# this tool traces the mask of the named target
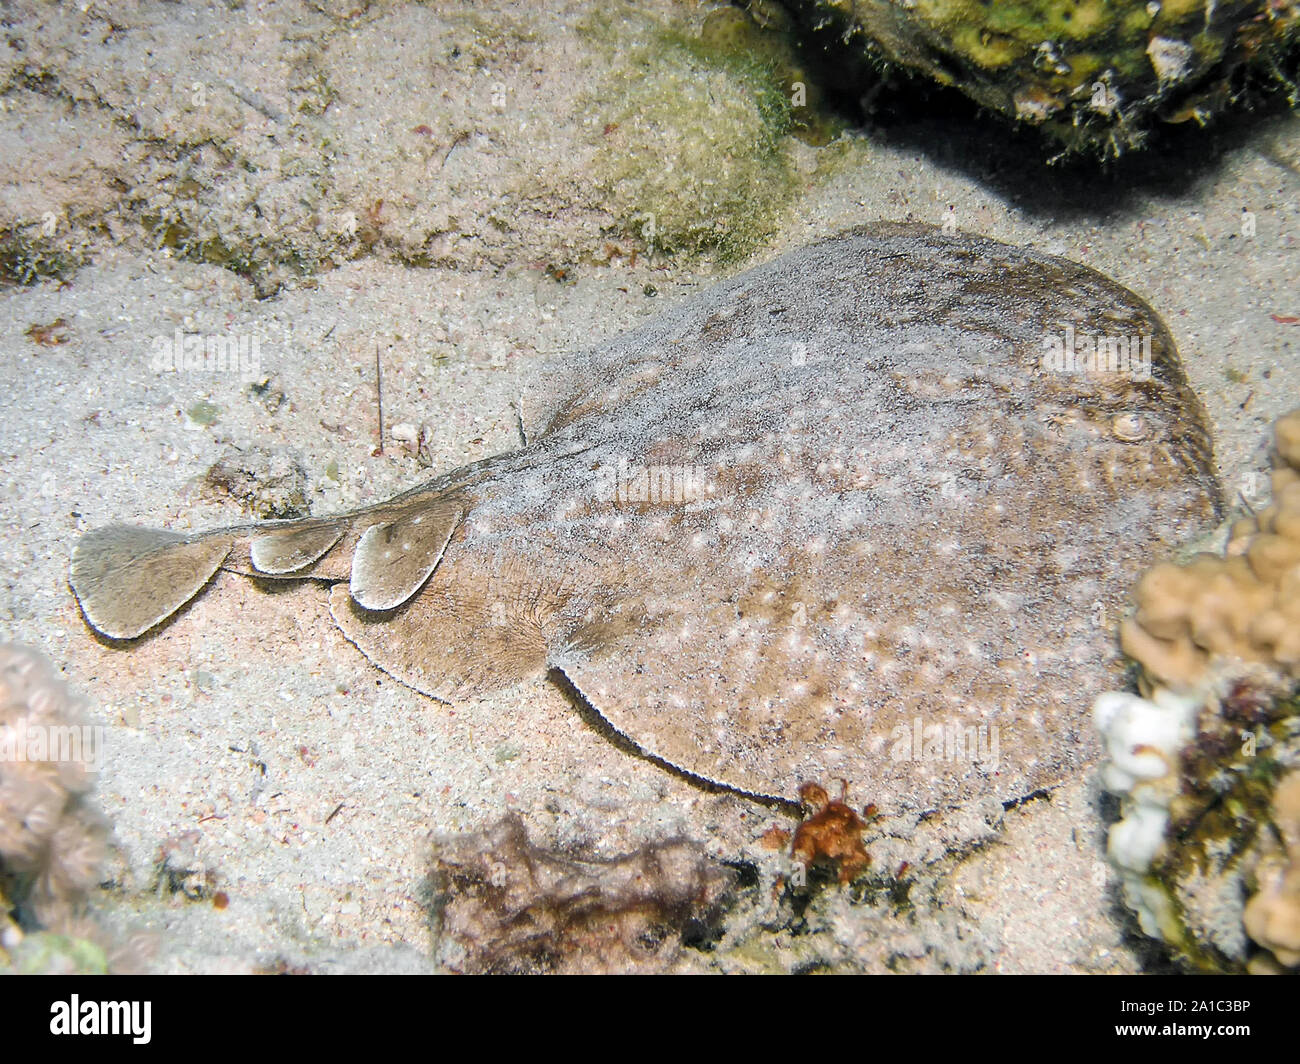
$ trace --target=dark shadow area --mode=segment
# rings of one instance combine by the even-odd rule
[[[1134,208],[1144,197],[1178,198],[1190,195],[1199,185],[1216,178],[1236,152],[1253,149],[1285,173],[1292,184],[1300,188],[1300,173],[1283,159],[1273,141],[1291,123],[1291,112],[1280,99],[1268,108],[1237,115],[1203,128],[1190,124],[1154,128],[1145,147],[1110,160],[1078,156],[1053,164],[1047,161],[1053,149],[1041,134],[980,111],[958,94],[950,106],[909,114],[916,106],[900,100],[898,110],[866,117],[860,127],[876,142],[899,151],[914,152],[939,165],[960,171],[1010,204],[1040,218],[1062,221],[1115,218]]]
[[[559,668],[553,668],[548,671],[548,678],[562,693],[584,723],[624,753],[648,762],[710,794],[733,794],[782,814],[799,817],[802,808],[799,802],[775,797],[753,794],[694,775],[644,750],[610,724]]]

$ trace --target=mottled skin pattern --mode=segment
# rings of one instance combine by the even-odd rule
[[[555,669],[613,726],[649,753],[689,773],[756,794],[794,798],[801,781],[840,778],[884,808],[932,808],[986,794],[1008,800],[1057,781],[1098,753],[1086,719],[1092,696],[1120,680],[1112,628],[1137,572],[1216,517],[1219,503],[1201,411],[1183,377],[1169,332],[1140,298],[1079,265],[980,239],[909,226],[875,226],[806,247],[706,291],[643,327],[571,360],[540,423],[546,427],[522,450],[457,470],[379,506],[341,517],[272,523],[140,546],[119,528],[89,534],[74,554],[71,580],[90,623],[109,636],[137,636],[188,600],[217,567],[333,581],[331,609],[342,630],[374,663],[418,690],[452,701]],[[1044,341],[1069,327],[1078,335],[1149,338],[1150,372],[1064,372],[1043,365]]]

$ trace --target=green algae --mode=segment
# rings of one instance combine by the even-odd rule
[[[0,972],[7,965],[12,972],[20,974],[58,974],[103,975],[109,972],[109,961],[104,948],[93,941],[45,931],[27,935],[9,951],[0,950]]]
[[[193,423],[202,427],[209,427],[216,423],[220,415],[220,407],[206,400],[199,400],[186,410],[186,415]]]
[[[759,30],[742,27],[743,12],[715,12],[698,35],[626,12],[604,11],[583,24],[582,33],[599,42],[606,42],[617,60],[612,71],[581,105],[598,117],[590,124],[600,137],[591,179],[624,231],[640,239],[650,251],[715,256],[722,261],[736,261],[748,255],[777,228],[780,213],[796,187],[788,140],[801,128],[813,128],[797,119],[791,67],[755,45]]]

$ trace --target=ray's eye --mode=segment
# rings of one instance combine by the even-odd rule
[[[1151,434],[1152,427],[1147,418],[1137,412],[1127,412],[1115,416],[1112,420],[1111,425],[1112,434],[1118,439],[1127,443],[1136,443],[1148,438]]]

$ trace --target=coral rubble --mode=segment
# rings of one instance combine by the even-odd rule
[[[0,881],[13,904],[44,925],[56,924],[77,914],[87,892],[96,884],[99,865],[105,853],[105,826],[86,801],[97,751],[82,744],[90,730],[83,727],[79,704],[40,654],[24,646],[0,645]]]
[[[138,936],[113,941],[88,914],[89,894],[97,884],[106,849],[107,826],[87,798],[101,752],[98,730],[84,723],[81,702],[67,690],[44,657],[27,647],[4,643],[0,648],[0,971],[90,974],[139,970],[147,948]]]

